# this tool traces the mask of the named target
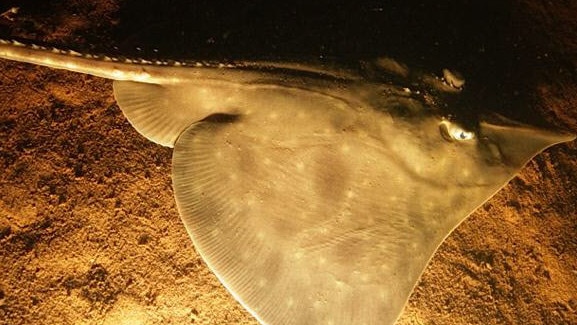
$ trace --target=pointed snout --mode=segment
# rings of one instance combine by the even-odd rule
[[[536,155],[549,147],[560,143],[572,141],[576,138],[575,134],[539,128],[523,124],[513,123],[504,120],[503,123],[483,122],[480,123],[480,133],[481,137],[487,140],[492,144],[497,146],[502,159],[504,163],[512,167],[521,168]]]

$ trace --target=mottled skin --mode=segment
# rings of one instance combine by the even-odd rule
[[[430,76],[417,76],[415,89],[392,85],[379,74],[413,78],[409,70],[391,60],[381,60],[375,65],[363,65],[354,72],[306,65],[250,62],[222,65],[192,64],[120,60],[0,41],[0,57],[114,79],[114,94],[125,115],[138,131],[152,141],[175,148],[173,177],[176,200],[184,222],[198,250],[226,287],[263,324],[391,324],[396,320],[426,264],[442,241],[459,223],[509,181],[528,160],[546,147],[574,137],[505,122],[497,125],[483,121],[473,121],[474,129],[467,130],[443,114],[443,93],[457,95],[463,82],[452,73],[445,73],[448,83]]]

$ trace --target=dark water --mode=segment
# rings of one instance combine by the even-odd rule
[[[335,1],[320,0],[296,1],[247,0],[239,1],[127,0],[121,9],[119,29],[114,32],[118,42],[125,42],[127,51],[134,44],[149,42],[150,46],[173,55],[188,57],[227,58],[231,57],[256,58],[298,58],[302,56],[345,59],[370,58],[386,55],[427,64],[434,64],[445,67],[450,64],[464,69],[480,59],[502,52],[507,43],[506,39],[510,12],[507,1]]]
[[[412,66],[417,66],[436,73],[445,68],[456,69],[468,77],[469,85],[475,89],[473,103],[480,102],[475,98],[483,98],[483,106],[495,106],[492,99],[496,92],[513,93],[515,77],[508,76],[510,63],[514,58],[511,42],[510,23],[511,10],[509,1],[468,1],[464,0],[428,1],[330,1],[326,0],[286,1],[251,0],[246,1],[126,0],[120,12],[120,23],[113,36],[124,54],[179,58],[232,59],[257,59],[353,62],[384,56],[396,58]],[[498,101],[504,101],[501,94]]]
[[[228,60],[248,59],[253,60],[325,61],[345,64],[385,56],[395,58],[411,66],[435,73],[446,67],[461,72],[467,79],[468,106],[475,110],[484,109],[501,112],[518,119],[532,116],[530,111],[533,85],[539,81],[529,79],[532,62],[523,59],[534,57],[531,46],[523,43],[513,19],[515,8],[513,0],[409,0],[353,1],[335,0],[281,1],[259,0],[125,0],[120,2],[117,25],[98,31],[87,31],[86,40],[105,48],[95,47],[96,51],[109,54],[149,58]],[[22,0],[15,3],[28,11],[45,12],[62,0],[43,2]],[[90,11],[90,4],[81,9]],[[98,1],[93,1],[92,6],[99,6]],[[112,39],[109,44],[100,39]]]

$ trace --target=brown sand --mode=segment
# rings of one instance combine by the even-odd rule
[[[195,251],[179,219],[172,194],[170,174],[170,150],[149,142],[137,134],[124,118],[113,100],[110,81],[86,76],[0,60],[0,324],[257,324],[255,320],[226,292]],[[577,144],[573,142],[551,148],[530,162],[520,175],[461,225],[441,247],[426,270],[398,324],[577,324]],[[516,3],[518,28],[544,45],[545,50],[563,54],[569,63],[564,74],[545,68],[535,70],[536,110],[549,122],[577,133],[577,2],[561,1],[555,5],[536,0]],[[112,18],[119,5],[115,0],[94,0],[91,7],[82,1],[55,1],[53,14],[18,12],[13,21],[0,17],[1,24],[10,28],[12,35],[73,46],[100,40],[90,28],[111,29],[118,22]]]

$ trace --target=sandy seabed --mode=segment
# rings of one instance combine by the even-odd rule
[[[178,215],[173,198],[170,175],[171,150],[154,144],[137,134],[122,115],[113,99],[110,81],[88,76],[0,60],[0,324],[258,324],[255,320],[230,296],[196,253]],[[466,220],[443,244],[427,268],[398,324],[577,324],[577,144],[573,142],[553,147],[532,160],[513,181]],[[535,109],[547,121],[577,134],[577,2],[561,1],[554,5],[535,0],[515,2],[521,29],[528,28],[547,44],[542,48],[562,54],[566,61],[565,74],[543,68],[537,71],[539,82],[534,83]],[[21,5],[20,13],[2,16],[3,37],[19,37],[72,47],[102,40],[92,29],[108,30],[123,22],[113,18],[123,1],[105,0],[87,2],[69,0],[55,1],[51,13],[26,11],[29,1],[12,1],[0,10]]]

